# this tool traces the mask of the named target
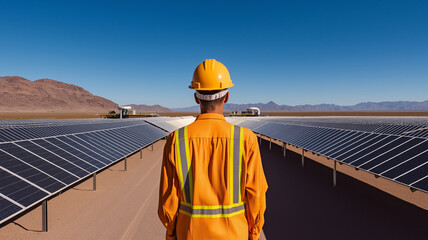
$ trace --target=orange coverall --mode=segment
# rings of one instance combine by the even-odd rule
[[[266,208],[265,194],[268,188],[262,165],[257,138],[251,130],[232,125],[226,121],[223,115],[212,113],[206,113],[198,116],[195,122],[170,134],[164,148],[163,160],[161,174],[158,213],[160,219],[167,229],[166,239],[193,239],[197,240],[206,239],[221,239],[236,240],[258,239],[264,223],[264,212]]]

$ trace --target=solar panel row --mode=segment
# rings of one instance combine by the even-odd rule
[[[106,124],[100,121],[100,126],[95,123],[78,125],[66,125],[59,129],[54,129],[50,126],[34,129],[28,128],[24,132],[22,127],[10,129],[8,139],[20,139],[17,141],[0,142],[0,223],[38,203],[44,199],[64,189],[86,177],[139,150],[166,136],[166,132],[141,121],[126,121],[114,122]],[[54,130],[60,130],[56,135]],[[21,140],[25,137],[32,139]]]
[[[92,121],[81,124],[75,121],[71,122],[67,122],[70,124],[56,124],[57,122],[46,121],[42,124],[32,125],[33,126],[18,124],[20,125],[12,125],[0,127],[0,142],[5,142],[38,138],[42,138],[52,136],[62,135],[93,131],[112,128],[130,126],[138,124],[142,122],[137,120],[126,121],[122,121],[118,120],[116,122],[109,120],[102,120],[96,121],[92,120]]]
[[[366,117],[358,118],[339,118],[325,117],[323,118],[305,118],[304,120],[296,118],[287,118],[287,123],[308,126],[315,126],[333,128],[352,130],[370,132],[387,134],[409,136],[428,138],[428,122],[426,118],[377,118],[370,118]],[[284,122],[283,118],[277,118],[273,117],[268,121],[275,122]]]
[[[236,118],[228,118],[232,123],[246,127],[258,133],[287,143],[355,167],[423,191],[428,192],[428,139],[424,137],[407,136],[400,134],[394,135],[385,133],[388,127],[378,123],[376,127],[378,131],[369,131],[373,126],[368,124],[369,128],[361,128],[366,125],[360,124],[357,131],[355,125],[348,126],[344,123],[337,125],[331,124],[331,118],[329,124],[323,124],[322,120],[301,118],[299,123],[297,118],[290,119],[286,118],[268,118],[264,117],[248,119]],[[395,126],[395,129],[405,129],[406,125],[402,126]],[[341,119],[334,119],[336,123]],[[378,133],[381,128],[383,133]]]

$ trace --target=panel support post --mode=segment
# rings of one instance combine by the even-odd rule
[[[143,157],[142,150],[140,150],[140,159],[144,158]]]
[[[286,147],[286,143],[283,143],[283,156],[285,159],[286,155],[286,149],[287,151]]]
[[[151,147],[152,152],[154,149],[153,145],[155,144],[152,144]]]
[[[96,189],[96,173],[93,173],[93,191],[97,190]]]
[[[43,232],[47,232],[48,230],[48,214],[47,210],[48,212],[47,205],[47,200],[44,200],[42,203],[42,230]]]
[[[271,139],[270,137],[269,144],[269,150],[271,150],[272,137]]]
[[[304,157],[305,159],[304,154],[304,149],[302,149],[302,155],[301,153],[302,157],[302,161],[301,159],[302,163],[302,167],[304,167]]]
[[[337,186],[336,185],[336,162],[337,161],[333,160],[334,164],[333,169],[333,187]]]
[[[259,145],[261,145],[262,140],[261,133],[259,136]]]
[[[124,171],[127,171],[127,157],[125,157],[124,162]]]

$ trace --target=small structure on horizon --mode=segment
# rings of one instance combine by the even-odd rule
[[[129,116],[129,111],[131,110],[131,106],[120,106],[119,104],[118,109],[120,112],[120,119],[124,118],[122,117],[128,118]]]
[[[250,107],[245,111],[234,111],[229,114],[229,116],[260,116],[260,109],[256,107]]]
[[[121,106],[119,105],[118,107],[119,113],[116,113],[116,111],[110,111],[108,114],[100,116],[103,118],[120,118],[118,119],[128,118],[133,117],[131,118],[146,117],[156,117],[160,116],[156,113],[148,113],[144,114],[140,113],[137,114],[136,110],[130,110],[133,108],[130,106]]]

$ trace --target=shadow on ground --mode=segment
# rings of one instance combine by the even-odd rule
[[[338,172],[336,187],[332,187],[332,170],[311,160],[305,160],[305,168],[301,168],[301,156],[288,150],[286,160],[282,156],[282,149],[278,146],[272,143],[272,151],[269,150],[269,142],[263,141],[260,147],[263,161],[264,169],[269,186],[267,194],[267,209],[265,215],[264,232],[268,240],[285,239],[425,239],[428,235],[428,211],[422,209],[401,200],[359,181]]]
[[[20,224],[16,222],[12,222],[12,223],[21,228],[25,230],[25,231],[32,232],[42,232],[44,231],[40,230],[29,229]]]

